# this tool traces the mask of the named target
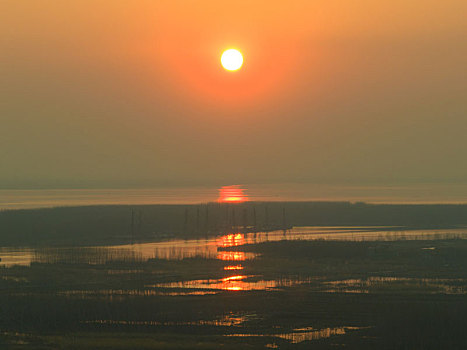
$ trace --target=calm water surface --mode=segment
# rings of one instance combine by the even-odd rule
[[[205,239],[187,240],[176,239],[172,240],[124,245],[85,247],[45,248],[23,248],[0,247],[0,266],[29,265],[33,262],[51,263],[58,262],[76,262],[98,264],[118,260],[135,260],[145,261],[152,259],[180,260],[190,258],[218,259],[229,263],[224,270],[241,270],[241,264],[236,264],[256,257],[256,253],[247,253],[239,251],[222,251],[222,248],[232,247],[249,244],[287,240],[331,240],[354,241],[384,241],[407,240],[424,240],[454,238],[467,239],[467,227],[444,229],[406,230],[395,227],[359,226],[351,227],[295,227],[286,231],[282,230],[267,232],[230,234]]]
[[[331,240],[364,241],[423,240],[446,238],[467,239],[467,228],[436,230],[404,230],[393,227],[295,227],[291,230],[253,233],[244,234],[239,233],[198,240],[175,240],[127,245],[93,247],[39,248],[0,248],[1,266],[7,267],[15,265],[29,265],[33,262],[48,263],[77,263],[102,264],[112,261],[138,261],[143,262],[152,259],[180,260],[190,258],[198,258],[218,260],[223,262],[222,270],[226,276],[222,278],[197,279],[147,285],[144,290],[69,291],[70,295],[88,295],[93,293],[103,295],[189,295],[208,294],[223,290],[234,291],[279,289],[303,283],[311,283],[310,279],[289,278],[285,279],[264,280],[260,276],[250,275],[243,273],[245,261],[257,258],[257,254],[253,253],[231,250],[234,247],[242,245],[285,240]],[[447,294],[465,293],[463,289],[450,286],[449,281],[441,280],[390,279],[376,277],[368,280],[352,280],[323,283],[324,289],[330,292],[365,292],[381,283],[392,283],[419,284]],[[113,274],[126,273],[138,273],[138,270],[108,271]],[[229,251],[221,250],[230,247]],[[425,249],[433,249],[428,245]]]
[[[278,184],[276,185],[242,185],[243,195],[251,201],[353,201],[351,202],[362,201],[370,203],[466,203],[467,193],[467,184],[419,184],[375,186],[340,185],[306,184]],[[222,199],[222,188],[207,187],[161,188],[137,189],[63,189],[41,190],[10,190],[0,189],[0,209],[17,209],[68,206],[99,205],[133,205],[156,204],[194,204],[210,202]]]

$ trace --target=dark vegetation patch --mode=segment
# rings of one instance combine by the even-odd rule
[[[296,226],[342,226],[351,225],[404,226],[414,228],[444,228],[460,225],[467,225],[467,205],[398,205],[339,202],[248,202],[235,205],[215,203],[192,205],[111,205],[51,208],[0,211],[0,246],[104,245],[128,243],[132,241],[151,241],[177,237],[182,238],[200,238],[231,231],[232,227],[249,232]]]

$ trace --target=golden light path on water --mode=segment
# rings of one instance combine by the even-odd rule
[[[250,233],[242,233],[223,235],[206,239],[190,240],[175,239],[157,242],[95,247],[63,248],[0,247],[0,266],[29,265],[32,261],[45,262],[43,263],[72,259],[71,256],[62,253],[81,250],[90,253],[81,257],[91,263],[105,262],[121,258],[122,254],[129,254],[133,257],[143,260],[154,259],[179,260],[190,258],[218,259],[229,262],[239,262],[256,258],[256,254],[248,252],[234,251],[223,251],[222,248],[242,245],[285,240],[316,240],[367,241],[419,240],[429,240],[435,238],[467,238],[467,228],[408,230],[402,228],[398,230],[394,227],[294,227],[286,232],[282,230],[278,231]],[[109,252],[99,257],[96,253]],[[230,263],[229,266],[235,266],[239,264]],[[78,254],[73,259],[80,259]]]
[[[46,263],[75,263],[104,264],[109,261],[128,260],[146,261],[153,259],[180,260],[190,258],[200,258],[218,260],[225,262],[219,271],[224,277],[188,280],[169,283],[159,283],[145,286],[146,290],[138,291],[100,291],[104,293],[132,293],[176,295],[209,294],[213,291],[238,291],[271,289],[287,287],[299,283],[309,283],[310,280],[285,279],[265,280],[259,275],[250,275],[244,272],[244,263],[257,257],[255,253],[232,250],[231,249],[240,245],[285,240],[313,240],[378,241],[407,240],[426,240],[444,238],[454,238],[467,239],[467,228],[436,230],[398,230],[394,227],[295,227],[291,230],[253,233],[234,233],[206,239],[192,240],[173,240],[169,241],[100,247],[40,248],[0,248],[0,266],[29,265],[33,262]],[[363,286],[367,283],[375,283],[379,281],[374,280],[351,283],[347,281],[333,285],[330,290],[353,290],[356,285]],[[444,281],[415,281],[412,283],[421,283],[438,284]],[[445,292],[457,292],[446,288]],[[427,243],[427,249],[431,249]]]

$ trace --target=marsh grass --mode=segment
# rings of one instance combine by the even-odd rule
[[[169,295],[143,292],[156,289],[147,286],[162,283],[220,278],[236,272],[225,271],[223,260],[196,258],[180,260],[154,259],[144,260],[134,254],[107,252],[100,248],[66,248],[57,254],[46,249],[39,251],[41,258],[30,266],[17,266],[0,269],[0,344],[7,349],[212,349],[264,348],[268,344],[275,344],[281,348],[329,348],[333,344],[351,349],[466,349],[467,299],[465,293],[467,274],[467,241],[462,240],[352,242],[320,241],[285,241],[236,246],[237,251],[251,251],[259,254],[257,259],[242,262],[242,272],[252,280],[304,279],[306,283],[273,290],[235,291],[220,290],[208,295]],[[326,339],[307,340],[295,343],[274,336],[310,327],[321,329],[347,327],[364,327],[359,331],[333,335]],[[230,334],[263,334],[261,337],[225,337]],[[232,319],[232,323],[214,323],[221,319]],[[447,293],[446,288],[458,289],[461,293]],[[83,291],[87,297],[81,297],[76,291]],[[170,288],[160,288],[161,292],[170,292]]]

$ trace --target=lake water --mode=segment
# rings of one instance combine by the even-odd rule
[[[295,227],[286,231],[229,234],[205,239],[191,240],[173,240],[125,245],[85,247],[11,248],[0,248],[1,266],[8,267],[16,265],[29,265],[34,262],[50,264],[58,263],[75,264],[104,264],[111,261],[144,262],[152,259],[181,260],[191,258],[200,258],[222,262],[223,278],[215,277],[145,285],[145,290],[125,290],[70,291],[74,295],[88,295],[93,293],[99,295],[191,295],[208,294],[218,291],[274,290],[304,283],[312,283],[311,279],[287,278],[279,278],[267,280],[258,275],[248,275],[243,272],[245,262],[259,257],[256,253],[235,251],[236,246],[266,242],[293,240],[383,241],[444,239],[448,238],[467,239],[467,228],[463,227],[450,229],[428,230],[407,230],[395,227]],[[379,283],[390,283],[401,282],[412,284],[424,284],[444,293],[465,293],[462,288],[451,287],[447,280],[382,279],[374,278],[366,281],[358,280],[336,281],[332,283],[323,283],[324,289],[329,291],[350,292],[358,290],[362,292],[367,291],[369,286]],[[109,274],[137,274],[139,270],[109,270]],[[434,249],[428,244],[423,249]],[[222,250],[229,247],[228,251]]]
[[[313,201],[317,200],[334,201],[364,201],[370,203],[466,203],[467,193],[467,184],[422,184],[371,186],[345,185],[299,184],[255,185],[241,185],[244,192],[245,198],[251,201]],[[35,190],[10,190],[0,189],[0,209],[17,209],[68,206],[120,204],[132,205],[149,204],[195,204],[215,201],[219,199],[219,191],[223,188],[209,187],[180,187],[176,188],[122,189],[69,189]]]
[[[225,270],[240,270],[242,265],[235,265],[235,263],[255,258],[256,254],[237,251],[223,251],[222,248],[228,248],[248,244],[288,240],[331,240],[354,241],[384,241],[407,240],[426,240],[452,238],[467,239],[467,227],[444,229],[433,229],[411,230],[395,227],[370,226],[338,227],[319,227],[293,227],[292,229],[267,232],[227,234],[204,239],[188,240],[173,239],[165,241],[108,246],[82,247],[61,247],[35,248],[23,247],[19,248],[5,247],[0,247],[0,266],[29,265],[33,262],[52,263],[62,262],[69,263],[80,263],[101,264],[108,261],[123,260],[135,260],[146,261],[150,259],[157,259],[178,260],[190,258],[217,259],[230,263],[225,266]]]

